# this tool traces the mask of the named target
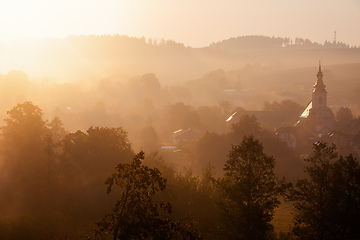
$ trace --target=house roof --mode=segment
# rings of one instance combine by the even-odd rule
[[[312,102],[311,100],[303,112],[300,116],[302,118],[307,118],[309,116],[310,110],[311,108],[312,110]]]
[[[197,139],[199,139],[201,135],[197,132],[191,129],[187,129],[183,130],[184,129],[180,129],[176,131],[175,130],[173,138],[175,139],[178,138]]]

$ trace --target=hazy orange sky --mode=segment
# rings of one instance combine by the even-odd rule
[[[321,43],[327,40],[332,41],[334,37],[334,31],[337,31],[337,40],[353,45],[360,46],[360,0],[296,0],[247,0],[184,0],[178,1],[170,0],[54,0],[0,0],[0,40],[10,40],[16,38],[34,38],[65,37],[69,35],[108,34],[117,34],[141,37],[174,40],[195,47],[207,46],[211,43],[232,37],[248,35],[261,35],[281,37],[303,37]]]

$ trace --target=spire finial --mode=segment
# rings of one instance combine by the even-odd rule
[[[323,74],[321,70],[321,61],[319,61],[319,70],[317,74],[316,73],[317,79],[317,81],[314,87],[317,89],[321,89],[325,90],[325,85],[324,85],[322,77],[323,77]]]

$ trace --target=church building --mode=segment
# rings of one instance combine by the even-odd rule
[[[300,118],[301,118],[300,122],[306,124],[311,127],[313,131],[320,134],[324,134],[329,132],[329,131],[333,130],[335,123],[334,115],[330,108],[327,105],[327,94],[326,87],[323,80],[323,74],[321,68],[321,64],[319,61],[319,70],[317,74],[317,80],[314,86],[312,94],[312,98],[305,111],[301,114]]]
[[[333,136],[333,131],[335,127],[335,120],[334,115],[330,108],[327,105],[327,94],[326,87],[323,80],[323,73],[321,68],[321,64],[319,61],[319,69],[317,75],[316,73],[317,79],[315,84],[313,87],[312,98],[306,108],[300,116],[300,120],[293,126],[283,127],[279,128],[276,132],[280,140],[286,142],[288,146],[293,148],[297,148],[301,145],[311,145],[310,140],[311,139],[319,138],[327,136]]]

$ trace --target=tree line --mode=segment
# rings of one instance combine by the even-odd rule
[[[357,48],[357,46],[351,46],[348,44],[341,42],[330,41],[326,40],[323,44],[311,41],[311,40],[298,37],[294,39],[287,37],[284,38],[280,37],[258,36],[254,35],[252,36],[243,36],[230,38],[210,45],[209,48],[216,48],[236,51],[240,51],[252,49],[258,49],[264,50],[284,48],[299,49],[307,49],[330,48]]]
[[[359,239],[360,211],[360,164],[352,155],[342,156],[337,153],[336,146],[317,141],[313,146],[313,152],[305,160],[305,178],[290,183],[275,174],[275,158],[265,153],[263,145],[257,137],[261,131],[255,120],[247,116],[233,126],[232,135],[237,141],[230,149],[223,168],[223,176],[215,176],[212,167],[206,168],[201,176],[195,176],[190,170],[180,174],[164,161],[159,153],[134,153],[125,130],[121,128],[91,127],[85,132],[67,133],[58,117],[48,121],[44,120],[42,110],[29,101],[14,107],[7,114],[1,135],[0,212],[0,235],[4,239],[116,239]],[[295,207],[293,223],[288,233],[274,234],[272,222],[275,210],[283,201],[291,201]]]

